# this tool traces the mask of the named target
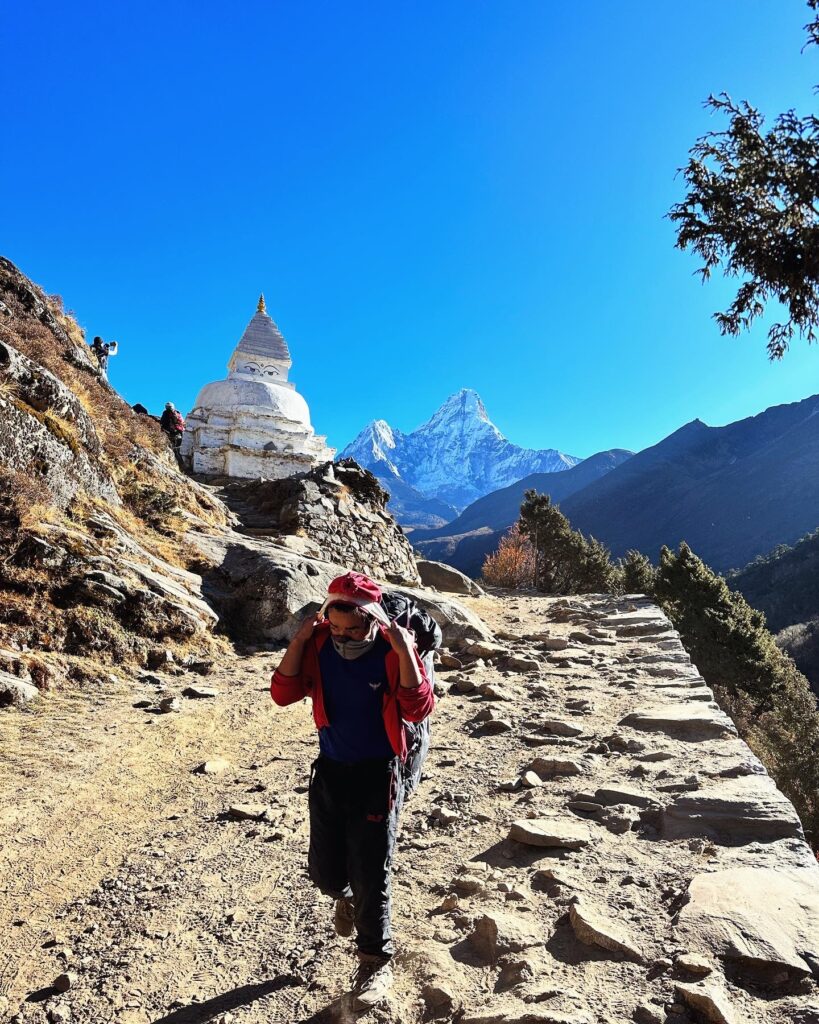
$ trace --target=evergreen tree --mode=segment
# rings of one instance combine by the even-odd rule
[[[525,495],[521,508],[519,524],[521,534],[529,538],[535,550],[535,586],[543,592],[552,594],[606,592],[611,590],[616,586],[617,572],[611,562],[608,549],[595,538],[586,538],[580,532],[573,530],[567,518],[548,496],[529,489]]]
[[[619,563],[622,592],[629,594],[641,594],[652,596],[654,591],[656,571],[649,558],[638,550],[630,549]]]
[[[762,707],[770,707],[773,694],[782,687],[783,658],[766,627],[764,615],[750,606],[740,594],[731,592],[723,578],[712,570],[682,542],[677,554],[663,546],[655,582],[655,593],[679,631],[686,639],[686,647],[703,674],[709,681],[718,683],[734,694],[743,691]]]
[[[778,116],[768,130],[764,128],[764,116],[747,101],[736,102],[724,93],[709,98],[705,106],[728,117],[728,126],[724,131],[710,132],[695,142],[683,174],[688,190],[684,200],[674,206],[668,216],[677,226],[677,247],[692,249],[704,260],[700,272],[705,281],[717,267],[727,276],[742,278],[733,301],[726,311],[714,314],[722,334],[737,336],[763,314],[768,303],[775,300],[783,306],[788,320],[771,325],[767,336],[770,358],[781,358],[795,334],[816,341],[819,309],[819,119],[812,113],[800,119],[792,109]],[[819,43],[819,16],[806,27],[810,43]],[[819,0],[807,0],[814,13],[819,9]]]

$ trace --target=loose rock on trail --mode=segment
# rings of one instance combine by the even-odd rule
[[[308,705],[275,708],[266,690],[277,652],[241,653],[217,659],[204,686],[185,697],[178,679],[156,675],[178,710],[160,715],[155,682],[121,682],[104,692],[50,695],[48,711],[8,709],[0,716],[0,785],[7,796],[0,813],[0,1020],[139,1024],[458,1021],[462,1024],[566,1024],[725,1021],[766,1024],[819,1021],[819,871],[793,811],[718,708],[661,612],[641,599],[479,596],[463,602],[484,618],[498,640],[451,642],[436,676],[440,696],[425,779],[404,811],[394,876],[395,988],[390,1003],[360,1012],[347,994],[355,963],[351,942],[333,935],[331,903],[306,880],[307,780],[318,745]]]

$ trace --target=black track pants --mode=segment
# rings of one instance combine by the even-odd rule
[[[308,864],[310,878],[322,892],[333,897],[353,896],[358,950],[363,953],[391,956],[394,951],[390,921],[391,899],[391,867],[402,795],[399,759],[366,761],[348,766],[321,756],[312,765],[309,797],[310,837]]]

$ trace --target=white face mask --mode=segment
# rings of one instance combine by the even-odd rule
[[[344,660],[354,660],[360,657],[372,648],[375,643],[377,635],[377,626],[375,620],[372,619],[369,631],[366,637],[360,640],[348,639],[337,637],[331,635],[331,640],[336,651]]]

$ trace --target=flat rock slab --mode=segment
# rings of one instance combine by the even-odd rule
[[[188,686],[182,690],[182,695],[191,698],[213,698],[220,695],[220,691],[212,687],[204,686]]]
[[[677,700],[681,702],[688,702],[692,701],[710,704],[714,703],[714,693],[709,689],[705,688],[683,687],[672,686],[662,692],[665,699]]]
[[[563,758],[557,758],[537,757],[525,769],[533,771],[542,778],[551,778],[559,776],[574,776],[582,774],[587,768],[582,762]]]
[[[803,838],[802,828],[793,806],[766,775],[753,775],[732,779],[726,779],[721,784],[679,796],[663,810],[662,837],[671,840],[697,837],[710,838],[724,845],[741,845],[755,840],[768,842],[785,838]]]
[[[580,941],[588,945],[594,945],[613,952],[617,952],[633,960],[642,961],[644,956],[627,930],[617,922],[611,920],[601,913],[578,901],[570,907],[570,921],[575,934]]]
[[[666,620],[654,620],[647,623],[634,623],[617,627],[617,635],[625,638],[634,637],[647,637],[667,633],[673,630],[671,623]]]
[[[625,627],[644,626],[651,626],[658,627],[658,631],[662,629],[672,629],[672,624],[664,615],[658,611],[637,612],[609,615],[599,620],[599,625],[603,627],[618,630]]]
[[[453,655],[446,652],[441,652],[439,655],[439,664],[442,669],[461,669],[463,665],[462,661]]]
[[[509,838],[515,841],[532,846],[550,848],[579,849],[589,844],[594,836],[591,828],[583,822],[556,818],[517,819],[510,827]]]
[[[785,980],[809,975],[812,969],[803,954],[816,950],[819,939],[819,869],[788,869],[783,866],[775,869],[743,867],[696,875],[688,887],[688,902],[680,910],[676,923],[676,936],[691,949],[735,962],[754,980],[769,984],[772,976],[785,972]]]
[[[550,1010],[543,1008],[536,1003],[528,1004],[513,999],[502,999],[475,1010],[468,1010],[463,1016],[458,1018],[460,1024],[589,1024],[591,1018],[583,1011],[563,1011],[556,1009]]]
[[[505,662],[505,667],[510,670],[523,673],[532,672],[538,672],[541,667],[541,663],[534,659],[517,656],[510,656]]]
[[[642,808],[646,808],[660,802],[655,798],[639,790],[623,786],[603,787],[597,789],[594,795],[595,801],[606,806],[624,804]]]
[[[545,732],[554,735],[566,737],[576,737],[582,735],[583,728],[575,724],[561,720],[549,719],[544,719],[539,724],[539,728]]]
[[[228,816],[235,820],[262,820],[266,815],[268,809],[265,805],[257,804],[236,804],[229,807],[227,811]]]
[[[698,702],[689,706],[676,704],[664,705],[632,712],[620,721],[620,725],[627,726],[643,731],[664,733],[668,735],[694,740],[736,735],[736,730],[728,716],[719,710],[703,706]]]
[[[465,646],[464,653],[471,657],[482,658],[489,658],[504,657],[508,655],[508,650],[505,646],[486,640],[478,640],[472,642]]]
[[[196,770],[200,774],[212,775],[219,774],[227,770],[231,767],[230,763],[226,758],[219,757],[208,760],[200,764]]]
[[[677,650],[670,650],[666,653],[658,652],[649,653],[630,659],[628,664],[638,665],[671,664],[677,664],[688,666],[691,660],[689,654],[681,647]]]
[[[533,634],[531,638],[541,643],[548,650],[557,651],[564,650],[569,647],[569,640],[565,637],[551,636],[547,634]]]
[[[513,699],[513,695],[507,690],[498,684],[492,683],[486,683],[479,687],[478,693],[488,700],[496,700],[509,701]]]
[[[493,718],[484,722],[475,733],[476,736],[493,736],[512,731],[513,727],[510,721],[500,718]]]
[[[698,984],[694,985],[676,984],[675,989],[678,1000],[693,1010],[705,1020],[714,1024],[736,1024],[736,1018],[728,1000],[727,993],[713,984]]]
[[[510,953],[520,952],[528,948],[545,944],[545,937],[534,922],[527,918],[503,912],[493,911],[478,918],[468,939],[470,945],[480,958],[489,963],[494,963],[498,957]]]

